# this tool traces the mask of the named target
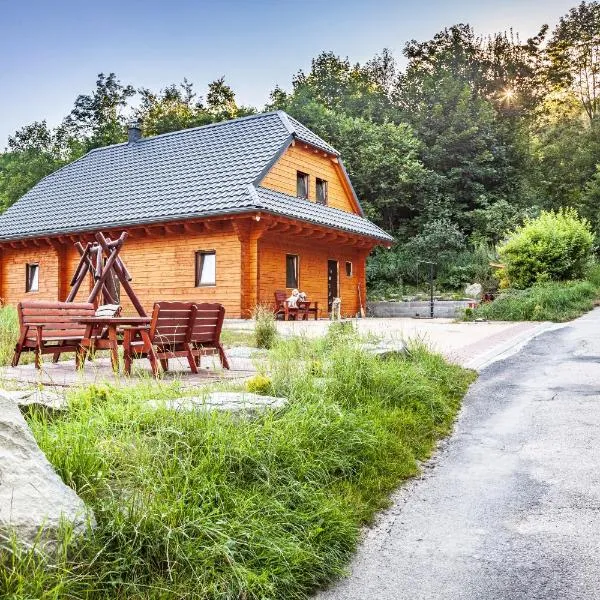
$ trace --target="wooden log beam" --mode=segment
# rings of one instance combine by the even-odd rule
[[[127,272],[121,260],[121,264],[118,262],[114,262],[113,265],[114,270],[120,282],[135,308],[140,316],[146,317],[147,314],[136,295],[129,282],[132,279],[128,279],[125,273]],[[109,252],[108,242],[102,233],[99,232],[95,235],[97,240],[103,248],[105,252]],[[121,237],[127,236],[126,232],[123,233]]]

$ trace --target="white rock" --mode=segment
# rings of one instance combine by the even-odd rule
[[[212,392],[205,396],[191,397],[184,397],[173,400],[161,401],[151,401],[147,404],[152,408],[164,407],[172,410],[181,411],[203,410],[207,411],[212,410],[237,412],[244,411],[260,411],[258,410],[281,408],[289,401],[285,398],[260,395],[248,392]]]
[[[254,347],[239,346],[226,349],[226,354],[228,358],[242,358],[247,359],[254,358],[263,357],[268,353],[264,350],[258,349]]]
[[[470,298],[480,298],[483,289],[481,284],[477,283],[469,284],[465,289],[465,295]]]
[[[406,349],[405,342],[393,340],[383,340],[376,344],[361,344],[360,349],[379,358],[387,358],[393,355],[404,353]]]
[[[43,389],[9,391],[0,389],[0,399],[6,399],[14,402],[20,406],[26,406],[36,404],[41,405],[54,410],[66,410],[67,406],[65,395]]]
[[[31,547],[42,529],[42,535],[38,542],[40,550],[53,545],[62,519],[72,523],[75,533],[83,533],[88,523],[94,525],[93,515],[71,488],[65,485],[39,448],[27,424],[15,402],[4,398],[0,398],[0,545],[6,545],[13,533],[20,545]]]

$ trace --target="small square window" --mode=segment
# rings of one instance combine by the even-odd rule
[[[309,195],[309,175],[305,173],[298,171],[297,174],[297,197],[305,199],[308,199]]]
[[[26,292],[35,292],[39,290],[39,263],[30,263],[26,265]]]
[[[346,274],[348,277],[352,277],[353,271],[353,267],[352,262],[348,261],[345,264],[345,268]]]
[[[316,201],[318,204],[327,205],[328,201],[328,183],[325,179],[316,178]]]
[[[213,249],[212,251],[200,251],[196,252],[196,274],[195,287],[212,286],[216,285],[216,253]]]
[[[288,254],[286,257],[286,288],[298,288],[299,285],[298,280],[298,269],[299,259],[298,255],[292,255]]]

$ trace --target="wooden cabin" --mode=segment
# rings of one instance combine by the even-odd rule
[[[365,258],[376,245],[391,245],[393,238],[365,218],[338,151],[282,110],[147,138],[142,137],[140,127],[133,123],[126,143],[96,149],[43,179],[0,217],[0,299],[12,305],[23,299],[65,300],[79,257],[73,243],[89,241],[98,229],[115,236],[126,230],[129,236],[121,254],[133,278],[132,285],[148,312],[156,300],[191,300],[223,303],[229,317],[249,317],[255,304],[273,304],[275,290],[298,288],[319,304],[324,318],[334,296],[341,298],[343,315],[355,315],[365,300]],[[81,290],[77,299],[85,299],[86,290]],[[122,298],[126,312],[128,298]]]

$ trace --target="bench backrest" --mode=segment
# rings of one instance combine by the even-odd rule
[[[90,303],[76,303],[41,301],[21,301],[17,306],[20,327],[22,332],[24,326],[34,323],[44,324],[42,331],[42,338],[83,337],[87,326],[77,323],[76,318],[93,317],[95,310],[94,305]],[[36,329],[31,327],[26,337],[35,337]]]
[[[170,302],[162,301],[154,304],[152,319],[150,326],[149,336],[153,343],[160,345],[174,345],[184,343],[188,341],[188,332],[193,304],[192,302]]]
[[[221,304],[215,303],[201,303],[195,305],[196,309],[190,339],[191,344],[206,345],[214,344],[219,342],[225,314],[225,309]]]

